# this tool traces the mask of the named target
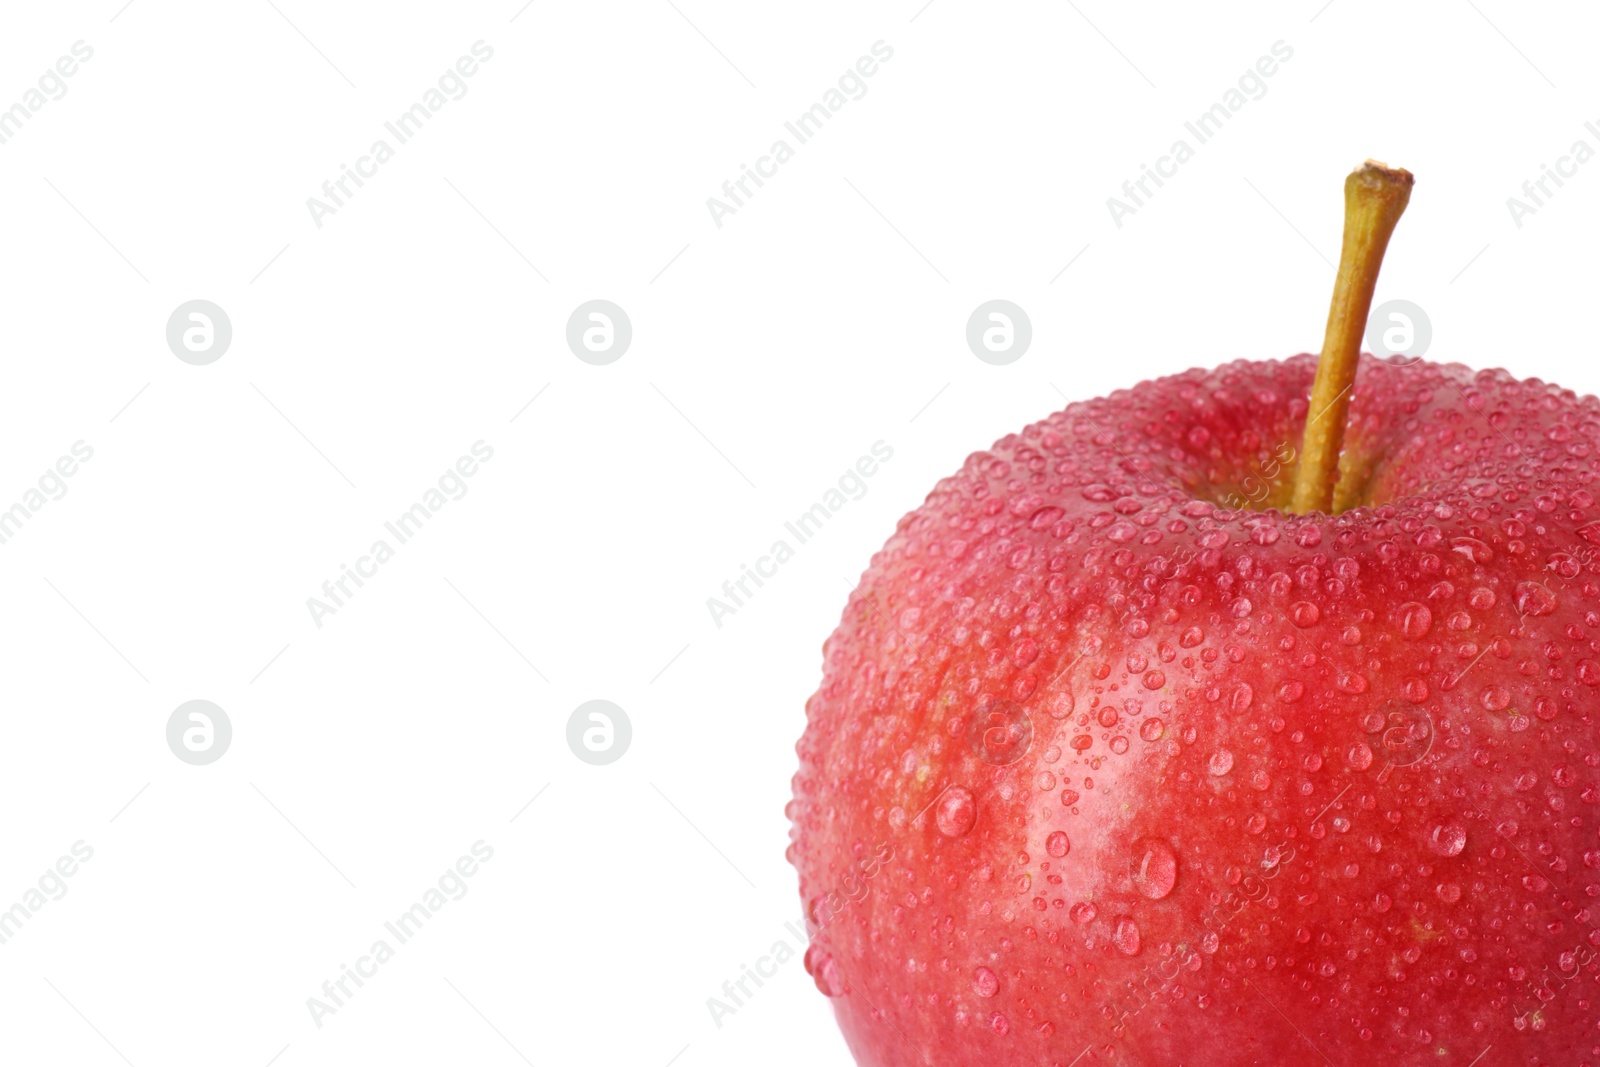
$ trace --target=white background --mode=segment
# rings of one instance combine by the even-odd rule
[[[849,1054],[797,958],[718,1028],[705,1001],[779,940],[800,909],[782,812],[820,652],[856,577],[902,515],[969,453],[1067,403],[1193,366],[1317,349],[1338,251],[1343,174],[1368,155],[1414,170],[1418,182],[1377,291],[1427,309],[1436,357],[1597,390],[1593,318],[1600,161],[1587,165],[1519,229],[1505,203],[1600,119],[1594,12],[1493,1],[1183,4],[900,2],[357,3],[100,1],[8,7],[0,40],[0,108],[14,103],[78,39],[95,55],[0,151],[6,350],[0,402],[0,508],[11,506],[80,438],[95,455],[0,551],[4,713],[0,909],[15,903],[79,839],[95,854],[0,952],[0,1060],[59,1064],[846,1064]],[[895,450],[868,487],[719,630],[704,605],[879,439]],[[468,488],[319,629],[305,605],[479,439],[495,449]],[[1138,214],[1115,226],[1105,204],[1281,39],[1294,57]],[[495,857],[337,1013],[314,1025],[306,1004],[480,838]],[[305,204],[481,38],[495,56],[319,230]],[[716,227],[705,205],[881,39],[894,58],[738,212]],[[1033,347],[1012,366],[986,366],[964,344],[967,315],[990,298],[1014,300],[1032,317]],[[209,367],[180,363],[163,336],[172,309],[195,297],[219,303],[233,321],[233,346]],[[592,297],[625,307],[635,339],[614,365],[586,366],[565,347],[567,316]],[[568,714],[594,697],[626,708],[635,736],[619,762],[589,767],[566,747]],[[172,709],[199,697],[226,709],[235,737],[218,763],[193,768],[166,748]]]

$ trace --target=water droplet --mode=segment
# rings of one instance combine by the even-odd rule
[[[986,998],[994,996],[997,992],[999,987],[999,980],[993,971],[986,967],[980,966],[973,971],[973,985],[978,996]]]
[[[1442,856],[1455,856],[1463,851],[1467,836],[1466,831],[1459,825],[1442,823],[1434,826],[1428,837],[1428,844],[1431,850]]]
[[[1211,774],[1218,776],[1226,775],[1232,769],[1234,762],[1234,755],[1228,749],[1218,749],[1209,759],[1208,768]]]
[[[991,1028],[997,1035],[1004,1036],[1009,1032],[1009,1022],[1004,1014],[996,1012],[990,1018],[990,1024]]]
[[[1314,625],[1320,620],[1321,614],[1320,610],[1315,604],[1308,601],[1300,601],[1291,605],[1289,614],[1291,622],[1299,628],[1307,628]]]
[[[1127,752],[1129,745],[1129,741],[1125,736],[1117,735],[1110,740],[1109,745],[1112,752],[1119,755]]]
[[[1407,602],[1398,609],[1397,616],[1402,633],[1409,639],[1416,640],[1427,635],[1432,625],[1432,613],[1428,607],[1418,602]]]
[[[1164,724],[1160,718],[1150,718],[1141,723],[1139,733],[1143,740],[1152,742],[1161,738],[1164,733]]]
[[[1461,887],[1455,883],[1440,883],[1436,888],[1436,893],[1441,900],[1448,904],[1456,903],[1462,895]]]
[[[1064,509],[1056,506],[1039,507],[1030,517],[1029,522],[1030,527],[1035,530],[1043,530],[1048,528],[1064,517],[1065,513]]]
[[[1491,711],[1500,711],[1508,707],[1511,701],[1511,692],[1503,686],[1491,685],[1483,690],[1480,697],[1483,707]]]
[[[848,992],[848,987],[839,966],[832,956],[820,950],[819,946],[813,945],[807,949],[804,958],[805,969],[811,974],[818,989],[827,997],[838,997]]]
[[[1067,833],[1058,830],[1049,834],[1046,840],[1046,850],[1050,856],[1057,858],[1065,857],[1070,852],[1070,843]]]
[[[1520,582],[1515,589],[1515,601],[1518,611],[1524,615],[1543,616],[1553,612],[1557,604],[1556,594],[1544,585],[1531,582]]]
[[[1371,747],[1364,742],[1358,741],[1349,748],[1347,755],[1347,761],[1351,767],[1357,770],[1365,770],[1372,764],[1374,756]]]
[[[1487,544],[1474,538],[1462,536],[1451,538],[1450,544],[1452,552],[1456,553],[1477,564],[1485,564],[1492,561],[1494,557],[1494,552]]]
[[[1048,698],[1045,705],[1046,711],[1050,718],[1058,720],[1067,718],[1073,712],[1075,705],[1075,699],[1071,691],[1065,690],[1059,690],[1052,693]]]
[[[1072,920],[1081,924],[1086,924],[1093,920],[1098,912],[1096,906],[1086,901],[1077,902],[1070,910],[1069,914]]]
[[[1338,689],[1346,694],[1358,695],[1366,692],[1369,687],[1369,682],[1365,676],[1355,673],[1345,673],[1338,676],[1335,683]]]
[[[945,791],[936,804],[936,820],[938,828],[945,836],[953,838],[962,836],[971,831],[975,823],[977,813],[975,797],[972,792],[964,787],[954,786]]]
[[[1113,944],[1123,953],[1130,956],[1137,955],[1141,949],[1141,935],[1137,924],[1130,918],[1119,918],[1116,923],[1112,937]]]
[[[1132,855],[1132,880],[1139,893],[1149,899],[1158,900],[1165,898],[1172,892],[1178,876],[1177,859],[1172,847],[1165,841],[1157,838],[1144,838],[1134,843]]]
[[[1251,527],[1250,535],[1253,542],[1259,545],[1268,546],[1276,543],[1280,538],[1280,531],[1274,526],[1264,523],[1259,523]]]

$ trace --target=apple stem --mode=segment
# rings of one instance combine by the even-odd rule
[[[1295,473],[1291,512],[1331,512],[1350,399],[1375,286],[1390,237],[1409,200],[1414,180],[1412,173],[1370,160],[1347,176],[1345,187],[1345,221],[1341,256],[1326,327],[1325,337],[1311,394],[1301,453]]]

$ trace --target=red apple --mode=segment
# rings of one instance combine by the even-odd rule
[[[1599,402],[1539,381],[1448,365],[1346,359],[1334,376],[1355,377],[1332,444],[1339,468],[1332,505],[1291,514],[1318,360],[1311,355],[1178,374],[1061,411],[974,455],[903,520],[867,570],[824,651],[824,681],[809,702],[791,808],[794,861],[814,939],[805,961],[863,1067],[1372,1064],[1448,1067],[1600,1064],[1600,713]],[[1360,337],[1377,271],[1347,234],[1341,285],[1357,292],[1330,321],[1323,370]]]

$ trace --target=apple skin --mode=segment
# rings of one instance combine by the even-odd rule
[[[862,1067],[1365,1064],[1455,1066],[1520,1065],[1600,1063],[1600,781],[1594,719],[1600,699],[1600,511],[1594,500],[1600,402],[1544,383],[1449,364],[1392,365],[1364,356],[1355,386],[1336,516],[1221,508],[1248,495],[1285,500],[1316,358],[1302,356],[1186,372],[1068,408],[972,456],[910,513],[871,563],[824,649],[824,681],[809,701],[794,787],[790,855],[814,938],[805,961]]]

